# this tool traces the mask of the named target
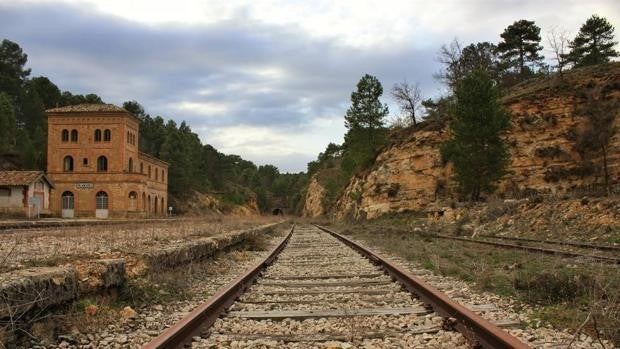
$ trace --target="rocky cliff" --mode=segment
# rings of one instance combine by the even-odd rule
[[[602,182],[602,155],[593,153],[583,157],[576,149],[576,137],[586,125],[587,119],[581,111],[589,95],[594,95],[606,101],[620,100],[620,63],[609,64],[574,70],[566,74],[565,79],[552,78],[529,81],[511,89],[502,101],[511,114],[511,127],[504,136],[510,148],[511,158],[509,172],[500,183],[497,195],[507,197],[518,197],[536,192],[551,194],[577,190]],[[337,201],[333,214],[337,217],[373,218],[386,213],[410,211],[422,211],[438,209],[457,197],[450,164],[443,164],[439,151],[439,145],[448,138],[447,128],[431,129],[427,126],[407,130],[380,152],[371,168],[359,174],[351,180]],[[613,125],[613,133],[608,149],[608,165],[611,181],[617,185],[620,181],[620,138],[617,131],[620,111],[616,107]],[[306,207],[313,212],[321,212],[322,208],[315,203],[320,202],[315,192],[306,202]]]
[[[319,182],[316,176],[313,176],[310,180],[307,190],[306,196],[304,202],[304,206],[302,214],[305,217],[316,217],[324,215],[325,212],[322,201],[325,190],[323,186]]]

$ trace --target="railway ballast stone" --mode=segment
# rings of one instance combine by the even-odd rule
[[[43,309],[52,305],[59,304],[76,298],[78,294],[78,275],[75,269],[71,266],[64,266],[62,267],[47,267],[23,269],[3,274],[0,274],[0,319],[12,317],[25,313],[34,309]]]
[[[204,259],[212,256],[215,252],[226,249],[239,243],[248,238],[268,231],[274,228],[283,222],[278,222],[264,225],[254,228],[243,230],[233,231],[228,233],[187,242],[182,245],[158,250],[150,252],[144,255],[149,269],[156,270],[175,267]]]

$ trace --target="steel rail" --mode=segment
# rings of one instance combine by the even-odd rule
[[[378,254],[347,238],[325,227],[314,225],[320,229],[330,234],[383,268],[392,277],[403,285],[406,289],[415,294],[438,314],[447,318],[455,319],[455,323],[447,325],[452,326],[470,340],[474,348],[475,347],[499,349],[508,348],[524,349],[530,347],[505,331],[466,308],[453,301],[449,297],[417,277],[390,262]]]
[[[266,258],[256,264],[242,275],[232,281],[202,304],[171,327],[167,329],[154,339],[143,347],[144,349],[182,348],[195,335],[200,333],[201,329],[207,328],[213,324],[221,314],[233,304],[240,295],[244,293],[247,288],[251,286],[256,279],[263,270],[272,263],[285,246],[294,232],[295,226],[293,226],[288,234],[271,250]]]
[[[603,250],[610,251],[620,251],[620,246],[604,245],[598,244],[594,244],[582,242],[578,242],[551,240],[540,240],[528,238],[513,237],[507,236],[497,236],[484,234],[477,236],[484,238],[507,240],[548,244],[578,247],[583,248]]]
[[[443,235],[435,234],[437,235],[431,235],[431,237],[467,242],[480,244],[509,249],[515,249],[524,251],[541,253],[545,254],[554,255],[577,258],[586,258],[614,264],[620,264],[620,258],[613,257],[592,255],[544,248],[497,242],[488,241],[468,238]]]

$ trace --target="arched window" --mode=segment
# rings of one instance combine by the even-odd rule
[[[165,214],[166,210],[165,209],[165,204],[163,196],[161,199],[161,213]]]
[[[94,134],[94,138],[95,142],[101,142],[102,140],[102,133],[100,129],[96,129]]]
[[[77,142],[78,140],[78,131],[74,129],[71,132],[71,142]]]
[[[153,212],[157,214],[158,212],[159,214],[158,207],[158,199],[156,195],[154,198],[154,208]]]
[[[129,194],[128,199],[129,197],[129,211],[135,211],[137,208],[137,194],[135,191],[131,191]]]
[[[131,144],[131,135],[129,131],[127,131],[127,138],[126,136],[127,140],[127,143]]]
[[[107,130],[104,130],[103,137],[104,142],[110,142],[111,140],[111,131],[109,129],[105,129]]]
[[[164,182],[166,182],[165,177],[166,179],[165,174],[165,170],[162,169],[162,182],[166,183]]]
[[[155,180],[158,180],[159,175],[158,177],[159,172],[158,168],[155,168]]]
[[[108,196],[106,192],[102,191],[101,191],[96,194],[96,209],[108,209]]]
[[[108,170],[108,165],[107,158],[104,156],[100,156],[97,160],[97,171],[102,172],[104,172]]]
[[[71,156],[65,156],[63,160],[63,171],[66,172],[72,172],[74,168],[73,159]]]
[[[74,208],[74,195],[71,191],[66,191],[62,193],[61,198],[61,206],[63,210],[69,210],[67,209],[73,210]]]
[[[152,208],[152,203],[150,193],[147,198],[148,202],[147,200],[147,212],[151,212]]]
[[[61,133],[61,141],[64,142],[68,142],[69,140],[69,131],[67,129],[63,129]]]
[[[144,192],[142,194],[142,211],[146,211],[146,196]]]
[[[148,169],[148,176],[150,180],[151,177],[151,167],[149,164]]]
[[[140,173],[143,174],[144,172],[143,164],[141,161],[140,166]]]
[[[128,172],[133,172],[133,160],[130,156],[128,163]]]

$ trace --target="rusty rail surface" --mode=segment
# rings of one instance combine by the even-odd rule
[[[486,238],[495,239],[516,241],[558,245],[564,246],[568,246],[584,248],[600,250],[611,251],[620,251],[620,246],[607,245],[587,243],[583,242],[577,242],[553,240],[540,240],[528,238],[513,237],[507,236],[498,236],[483,234],[481,235],[477,235],[481,238]]]
[[[453,301],[447,296],[420,279],[390,262],[378,254],[343,236],[322,226],[315,225],[320,229],[330,234],[379,265],[390,275],[408,290],[416,295],[436,312],[442,316],[456,320],[454,324],[449,324],[469,339],[473,347],[492,348],[511,348],[524,349],[530,347],[505,331],[466,308]]]
[[[244,293],[246,289],[252,285],[255,280],[264,269],[269,266],[286,245],[294,231],[295,227],[294,224],[289,233],[272,249],[264,260],[260,261],[242,275],[232,281],[202,304],[174,325],[163,332],[157,337],[142,348],[148,349],[173,348],[182,348],[195,335],[199,333],[202,329],[207,328],[212,325],[223,312],[233,304],[240,295]]]
[[[524,251],[540,253],[560,256],[578,258],[586,258],[603,262],[615,264],[620,264],[620,258],[613,257],[592,255],[566,251],[543,248],[505,243],[474,239],[470,238],[449,236],[436,234],[431,236],[432,237],[480,244],[509,249],[515,249]]]

